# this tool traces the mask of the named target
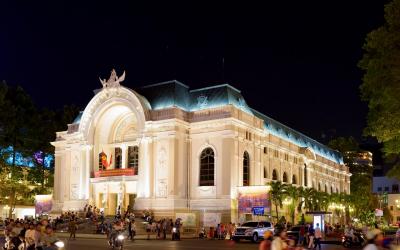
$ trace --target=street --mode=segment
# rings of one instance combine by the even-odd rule
[[[168,240],[164,241],[160,240],[137,240],[134,242],[126,241],[124,247],[126,249],[144,249],[148,250],[155,249],[199,249],[197,250],[206,249],[208,250],[213,249],[243,249],[249,250],[254,249],[254,250],[258,249],[258,244],[254,244],[250,242],[242,242],[236,243],[233,241],[223,240],[225,241],[211,240],[187,239],[180,241],[172,241]],[[86,250],[90,249],[103,250],[109,250],[110,248],[107,243],[105,239],[83,239],[69,240],[65,239],[66,250]],[[322,250],[333,250],[346,249],[338,245],[322,245]]]

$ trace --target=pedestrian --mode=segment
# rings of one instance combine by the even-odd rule
[[[319,228],[319,223],[317,223],[316,226],[314,233],[315,241],[314,248],[315,250],[318,245],[319,249],[320,250],[321,250],[321,244],[320,242],[322,238],[322,232],[320,226]]]
[[[132,241],[134,241],[134,238],[136,234],[136,225],[135,220],[132,220],[131,227],[131,231],[132,239],[131,237]]]
[[[74,217],[73,216],[68,225],[68,229],[70,233],[70,235],[69,239],[71,239],[73,237],[74,240],[76,238],[76,234],[77,226],[76,221]]]
[[[163,238],[165,240],[166,240],[166,236],[167,228],[168,224],[166,219],[164,219],[162,224]]]
[[[284,250],[288,249],[288,246],[286,242],[287,238],[287,234],[285,229],[281,229],[283,230],[277,230],[276,236],[274,240],[272,241],[271,246],[271,250]]]
[[[299,235],[299,239],[298,243],[301,247],[302,246],[304,245],[305,233],[305,226],[303,225],[300,226]]]
[[[400,236],[400,228],[398,228],[396,232],[396,243],[399,244]]]
[[[314,242],[314,229],[312,223],[309,227],[308,232],[308,237],[309,239],[308,244],[308,248],[311,248],[309,249],[313,248]]]
[[[146,225],[147,239],[148,240],[150,240],[151,230],[152,227],[150,223],[147,223]]]
[[[273,239],[272,235],[273,236],[271,231],[268,230],[264,232],[264,240],[260,243],[259,248],[259,250],[270,250],[271,248],[271,244]]]
[[[366,236],[367,240],[367,245],[362,249],[365,250],[377,250],[381,248],[378,248],[382,245],[383,241],[383,236],[382,232],[378,229],[373,229],[369,231]]]

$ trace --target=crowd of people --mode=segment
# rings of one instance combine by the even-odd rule
[[[3,249],[12,250],[47,250],[54,249],[54,245],[58,240],[58,239],[54,232],[54,221],[50,221],[46,219],[39,220],[29,219],[24,220],[20,219],[12,220],[14,219],[5,219],[5,228],[4,233],[6,242]]]

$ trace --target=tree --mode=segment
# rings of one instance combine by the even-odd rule
[[[288,198],[290,198],[290,203],[288,206],[288,208],[291,220],[292,225],[294,225],[295,219],[295,214],[296,208],[298,204],[299,195],[299,191],[298,188],[292,185],[287,185],[286,190],[285,188],[285,193]]]
[[[32,155],[32,140],[30,140],[34,126],[32,117],[34,117],[36,111],[30,96],[20,87],[9,87],[4,81],[0,87],[1,94],[0,119],[0,146],[4,154],[3,157],[7,155],[7,159],[3,161],[3,173],[7,177],[7,181],[18,183],[21,179],[22,173],[22,169],[17,163],[18,154],[25,156]],[[16,185],[0,185],[0,191],[3,193],[11,192],[8,196],[10,210],[9,214],[11,218],[13,207],[19,190]]]
[[[283,184],[279,181],[275,182],[270,182],[270,186],[271,188],[269,193],[271,198],[271,200],[275,206],[276,212],[276,217],[278,221],[279,217],[278,207],[282,208],[283,204],[283,201],[285,197],[285,192],[286,184]]]
[[[342,153],[348,152],[351,151],[358,151],[359,149],[359,145],[357,141],[356,141],[354,137],[338,137],[336,138],[331,140],[328,144],[329,147]]]
[[[313,210],[314,206],[315,196],[316,191],[312,188],[307,188],[299,187],[299,196],[302,198],[298,206],[298,211],[301,211],[301,209],[303,206],[305,210]]]
[[[364,132],[367,135],[376,137],[378,141],[383,143],[383,150],[385,158],[393,160],[394,167],[388,174],[395,177],[400,177],[400,78],[400,10],[400,0],[394,0],[385,5],[385,23],[381,26],[368,34],[363,48],[364,54],[358,65],[364,72],[361,88],[360,86],[362,99],[368,103],[367,127]]]

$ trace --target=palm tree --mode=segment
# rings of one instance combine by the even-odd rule
[[[305,210],[313,210],[315,198],[315,193],[316,193],[315,189],[311,188],[307,188],[299,187],[299,196],[301,197],[301,201],[299,203],[298,207],[298,211],[301,211],[301,209],[303,206]]]
[[[269,184],[271,188],[269,193],[271,198],[271,201],[274,203],[276,211],[276,217],[278,221],[279,217],[278,207],[282,208],[283,204],[283,200],[285,197],[286,184],[283,184],[279,181],[275,182],[270,182]]]
[[[295,215],[296,205],[297,207],[299,196],[299,192],[298,188],[292,185],[287,185],[285,192],[286,196],[290,198],[291,200],[290,204],[288,206],[290,216],[292,225],[294,225]]]

